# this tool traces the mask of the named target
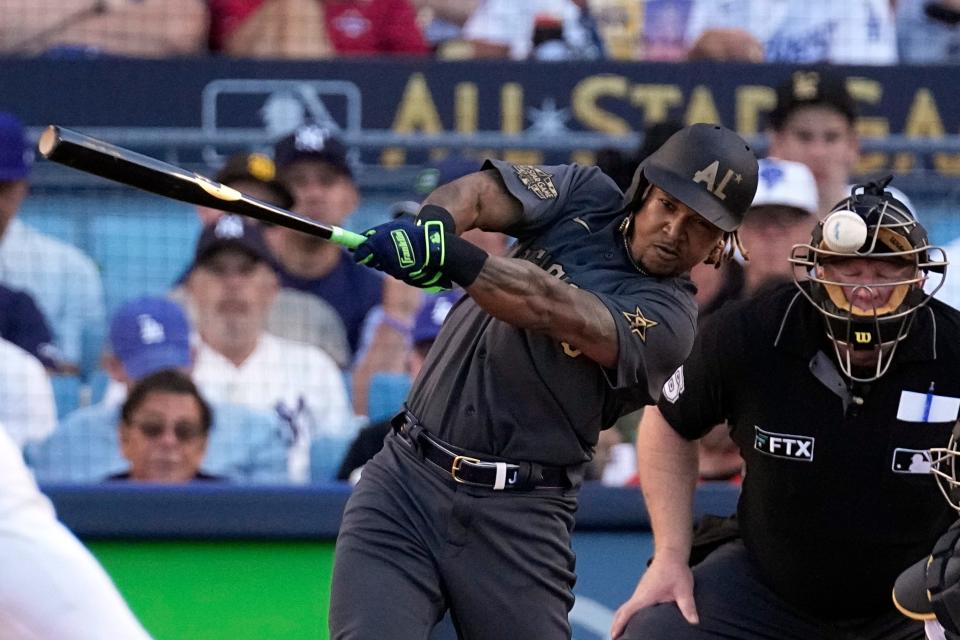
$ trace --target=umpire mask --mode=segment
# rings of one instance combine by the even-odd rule
[[[889,367],[898,343],[907,336],[917,310],[924,306],[943,284],[947,263],[944,249],[929,245],[926,231],[909,208],[884,189],[893,177],[853,186],[850,197],[842,201],[815,227],[809,244],[795,245],[791,253],[794,280],[800,290],[825,318],[827,334],[833,344],[842,372],[853,381],[870,382],[882,377]],[[848,269],[850,277],[828,276],[829,266],[840,268],[855,259],[881,260],[891,264],[889,268],[878,268],[877,272],[894,271],[899,275],[892,279],[861,276],[856,268]],[[872,351],[875,359],[868,368],[855,368],[853,353]],[[875,301],[867,308],[850,302],[855,298]],[[932,273],[937,275],[928,292],[923,290]]]
[[[949,504],[956,510],[960,511],[960,461],[958,457],[960,453],[960,420],[955,425],[946,447],[931,449],[931,473],[935,476],[941,491]]]

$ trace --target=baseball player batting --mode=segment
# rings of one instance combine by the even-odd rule
[[[682,129],[639,166],[626,195],[595,167],[518,165],[488,160],[480,171],[438,188],[425,201],[415,221],[397,219],[367,231],[354,259],[418,287],[460,285],[468,293],[450,312],[382,451],[367,466],[347,505],[337,543],[329,626],[333,639],[422,639],[448,609],[461,638],[569,638],[568,613],[573,603],[574,559],[569,540],[585,463],[590,460],[600,432],[626,413],[657,400],[664,382],[689,353],[697,325],[690,268],[706,259],[717,264],[729,258],[737,241],[736,233],[757,186],[757,160],[743,140],[724,127],[701,124]],[[458,236],[472,228],[508,233],[519,241],[509,257],[492,256]]]
[[[16,446],[0,425],[0,568],[0,638],[22,640],[105,640],[114,638],[128,640],[149,640],[149,636],[132,614],[107,575],[85,548],[57,519],[50,501],[39,491]]]

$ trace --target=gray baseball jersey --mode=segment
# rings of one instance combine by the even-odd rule
[[[622,415],[657,400],[662,386],[691,351],[696,325],[695,289],[688,277],[658,278],[641,273],[630,258],[620,225],[627,215],[622,206],[622,192],[598,168],[573,165],[547,166],[512,165],[501,161],[488,161],[483,168],[498,170],[509,192],[523,205],[523,220],[507,231],[519,240],[511,256],[531,261],[562,280],[598,296],[616,321],[619,344],[618,364],[609,370],[594,362],[569,345],[542,333],[519,329],[491,316],[466,296],[451,311],[410,394],[407,407],[432,434],[449,443],[472,452],[551,465],[570,465],[589,460],[601,429],[609,427]]]

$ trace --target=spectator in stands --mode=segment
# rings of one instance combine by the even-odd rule
[[[439,332],[443,322],[452,307],[463,294],[463,290],[458,288],[425,298],[416,316],[410,338],[412,345],[407,362],[407,372],[411,378],[416,378]],[[362,468],[382,447],[384,438],[390,430],[390,422],[387,420],[365,427],[360,431],[347,452],[337,474],[337,480],[349,480],[354,485],[359,479]],[[397,411],[402,408],[398,406]]]
[[[901,62],[908,64],[939,64],[960,62],[960,0],[898,0],[896,7],[896,16],[899,54]]]
[[[691,0],[678,1],[674,0],[645,0],[641,8],[642,16],[642,55],[638,58],[647,61],[681,62],[688,59],[688,47],[685,39],[691,5]],[[627,0],[626,5],[635,4]]]
[[[127,471],[109,476],[108,481],[124,480],[170,484],[225,479],[201,471],[212,421],[212,411],[187,374],[174,369],[168,369],[151,374],[134,385],[121,409],[118,430],[122,456],[130,463]]]
[[[861,64],[866,65],[896,64],[897,60],[896,32],[892,7],[888,0],[866,0],[855,2],[837,2],[833,0],[786,0],[779,2],[764,0],[694,0],[687,27],[688,58],[695,59],[735,60],[754,62]]]
[[[62,364],[62,358],[53,343],[53,338],[47,321],[31,296],[26,292],[0,285],[0,337],[18,346],[40,360],[49,372],[60,372]]]
[[[109,351],[104,357],[104,364],[113,385],[99,403],[76,410],[63,420],[54,434],[45,441],[28,449],[27,458],[41,482],[96,482],[123,471],[128,466],[121,455],[117,429],[121,416],[121,405],[138,382],[160,371],[177,370],[189,375],[193,358],[186,314],[176,303],[164,298],[147,297],[130,301],[119,308],[110,322]],[[204,471],[239,482],[280,483],[288,480],[287,445],[282,436],[282,424],[274,415],[227,403],[214,403],[213,420],[203,464]]]
[[[276,336],[317,346],[326,352],[343,370],[350,365],[351,352],[342,320],[336,310],[322,298],[290,287],[281,287],[267,319],[267,331]],[[238,153],[229,157],[224,165],[216,175],[215,180],[265,202],[286,209],[291,209],[293,205],[292,195],[276,177],[274,161],[261,153]],[[183,275],[170,296],[186,307],[189,316],[193,317],[193,311],[183,286],[187,274]],[[198,215],[203,226],[213,224],[225,214],[221,210],[198,206]],[[261,223],[265,237],[278,233],[279,228],[265,223]]]
[[[604,57],[604,46],[586,0],[530,0],[521,3],[508,0],[484,0],[466,22],[462,34],[463,38],[472,44],[475,58],[499,58],[553,60],[578,59],[596,59]]]
[[[858,114],[857,106],[847,88],[845,79],[827,68],[803,69],[794,71],[776,90],[777,104],[768,117],[769,156],[804,163],[810,168],[816,181],[819,201],[819,215],[825,215],[835,202],[850,196],[851,178],[860,157],[860,144],[856,126]],[[888,187],[895,197],[912,208],[910,201],[902,192],[894,187]]]
[[[456,41],[460,37],[463,26],[482,0],[412,0],[417,14],[417,22],[422,25],[423,35],[431,51],[437,51],[440,46],[447,42]]]
[[[63,357],[63,368],[72,371],[93,370],[101,347],[105,322],[104,294],[100,277],[94,262],[77,248],[55,239],[32,228],[16,217],[18,211],[29,190],[28,178],[33,156],[31,148],[27,143],[22,123],[12,114],[0,112],[0,283],[25,291],[31,295],[51,324],[56,345]]]
[[[274,336],[265,331],[266,321],[279,287],[274,258],[266,244],[260,226],[239,216],[224,216],[215,224],[204,229],[198,242],[193,266],[185,285],[196,313],[196,327],[200,338],[194,378],[205,397],[214,402],[231,402],[262,411],[274,411],[283,420],[290,445],[289,462],[292,480],[303,482],[308,479],[310,442],[313,437],[352,438],[355,430],[342,375],[334,361],[320,349]]]
[[[743,266],[745,278],[744,290],[745,296],[751,296],[768,287],[791,281],[793,270],[789,260],[793,246],[806,241],[817,222],[819,202],[816,182],[810,169],[802,163],[770,158],[759,160],[759,177],[757,193],[745,216],[740,231],[741,240],[749,255],[749,259]]]
[[[334,51],[325,26],[323,3],[316,0],[209,0],[211,14],[210,45],[212,50],[236,57],[282,59],[319,59],[333,57]]]
[[[234,55],[250,57],[321,58],[336,56],[393,54],[410,55],[425,55],[428,49],[416,20],[415,8],[408,0],[211,0],[212,21],[211,38],[213,48]]]
[[[382,304],[386,320],[379,330],[392,333],[391,340],[403,344],[419,302],[420,291],[355,264],[347,251],[335,244],[310,235],[279,227],[271,238],[271,246],[280,263],[279,275],[283,286],[307,292],[324,300],[336,309],[344,323],[351,348],[355,355],[359,347],[363,323],[371,310]],[[276,145],[275,154],[279,178],[291,191],[295,199],[294,212],[323,223],[341,226],[358,205],[359,197],[344,144],[325,128],[312,124],[301,127]],[[403,352],[396,355],[397,362],[403,362]]]
[[[293,205],[293,198],[289,191],[276,177],[276,167],[272,159],[261,153],[240,152],[229,156],[214,177],[215,181],[227,185],[252,197],[284,209],[290,209]],[[220,210],[203,206],[197,206],[198,216],[204,227],[217,222],[225,213]],[[271,228],[269,224],[264,223],[265,230]]]
[[[8,436],[21,448],[31,442],[40,441],[53,432],[56,426],[56,409],[52,385],[43,364],[34,356],[10,342],[0,339],[0,423],[4,423]]]
[[[88,0],[58,0],[40,5],[34,0],[4,0],[2,7],[3,19],[0,23],[0,53],[20,55],[55,54],[105,54],[136,57],[161,58],[204,53],[207,45],[208,15],[206,3],[201,0],[151,0],[96,2]]]
[[[324,0],[324,7],[326,28],[338,56],[384,54],[424,55],[429,52],[420,28],[416,21],[416,12],[410,0]]]

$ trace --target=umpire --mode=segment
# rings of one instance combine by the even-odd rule
[[[639,167],[626,194],[595,167],[514,165],[489,160],[481,170],[439,188],[427,198],[415,222],[399,219],[369,230],[354,259],[420,287],[460,285],[469,293],[452,308],[382,451],[368,465],[347,505],[337,544],[330,617],[333,639],[424,639],[447,608],[462,639],[569,638],[568,612],[573,603],[574,555],[569,545],[580,483],[601,429],[612,426],[619,416],[656,401],[664,382],[690,352],[696,326],[694,288],[686,273],[704,259],[719,262],[729,258],[737,241],[736,231],[757,187],[757,162],[752,151],[736,134],[719,126],[700,124],[679,131]],[[489,255],[456,235],[476,227],[508,233],[519,240],[510,258]]]
[[[930,297],[942,284],[947,262],[942,250],[929,244],[926,232],[906,205],[884,189],[888,180],[855,187],[813,231],[810,243],[793,247],[794,282],[720,310],[703,325],[690,357],[674,375],[659,402],[642,417],[637,442],[641,481],[653,528],[656,554],[631,597],[615,614],[613,638],[680,640],[736,638],[902,640],[923,638],[922,624],[898,615],[889,598],[897,574],[930,549],[955,516],[939,495],[930,468],[930,449],[947,441],[960,407],[960,312]],[[697,466],[695,438],[726,420],[747,464],[738,510],[739,533],[731,523],[692,539],[692,505]],[[690,570],[691,545],[696,557],[706,557]]]

